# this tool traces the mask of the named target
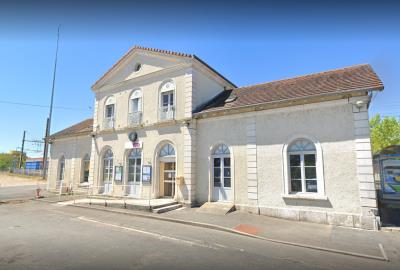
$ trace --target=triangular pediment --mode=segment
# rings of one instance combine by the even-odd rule
[[[135,47],[130,50],[112,67],[91,87],[94,89],[98,89],[105,85],[109,85],[142,76],[174,66],[190,62],[192,58],[191,55],[173,53],[169,52],[149,51]]]

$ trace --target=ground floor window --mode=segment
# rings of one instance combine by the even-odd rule
[[[62,156],[59,162],[59,181],[63,181],[64,180],[65,168],[65,158],[63,157]]]
[[[113,152],[109,149],[105,152],[103,160],[103,181],[108,182],[112,181],[113,173]]]
[[[318,192],[317,175],[316,156],[316,152],[315,145],[311,142],[305,139],[298,139],[290,145],[288,149],[289,163],[290,189],[290,193],[299,193],[303,192],[316,193]]]
[[[83,160],[83,176],[82,181],[83,183],[87,183],[89,179],[89,172],[90,162],[90,158],[88,154],[86,154]]]

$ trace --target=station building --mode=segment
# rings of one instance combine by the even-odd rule
[[[195,55],[134,46],[91,87],[95,95],[93,117],[50,136],[51,150],[48,177],[49,188],[56,189],[60,184],[93,189],[98,194],[139,198],[158,198],[169,197],[188,206],[200,205],[206,202],[224,202],[234,204],[237,209],[270,216],[321,223],[374,229],[377,223],[376,211],[377,205],[372,166],[368,112],[372,92],[384,90],[382,83],[370,65],[366,64],[249,86],[238,87]]]

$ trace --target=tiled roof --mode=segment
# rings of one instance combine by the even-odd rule
[[[88,135],[93,129],[93,120],[94,119],[90,118],[69,127],[53,134],[49,136],[51,139],[61,137],[67,136],[82,135],[87,133]]]
[[[226,110],[248,106],[283,101],[294,100],[304,98],[315,97],[325,95],[342,93],[361,90],[367,91],[370,90],[383,90],[383,84],[370,65],[364,64],[324,72],[259,84],[223,91],[209,102],[195,112],[200,113],[223,110]]]
[[[187,58],[195,59],[205,66],[211,70],[217,75],[234,86],[236,85],[226,78],[213,68],[194,54],[190,54],[172,51],[153,48],[145,47],[137,45],[135,45],[128,50],[128,52],[123,55],[112,67],[95,82],[92,86],[92,88],[94,87],[104,78],[129,55],[132,51],[137,50],[141,50],[158,53]]]
[[[177,56],[192,58],[196,57],[194,56],[196,55],[190,54],[166,50],[159,49],[155,48],[144,47],[142,46],[136,45],[131,49],[136,49],[145,50],[147,51],[159,53],[172,55]]]

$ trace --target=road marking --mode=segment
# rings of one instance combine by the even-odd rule
[[[141,230],[130,227],[122,226],[110,223],[108,223],[93,219],[84,217],[85,216],[79,216],[81,217],[77,217],[77,219],[85,221],[99,224],[124,230],[131,231],[147,235],[156,238],[160,240],[168,240],[182,244],[212,249],[217,250],[217,248],[210,245],[198,243],[192,241],[186,240],[181,239],[163,235],[156,233]]]
[[[217,243],[214,244],[217,246],[225,249],[229,249],[237,251],[243,252],[246,251],[242,248],[229,247],[225,245]]]
[[[385,258],[386,261],[389,261],[389,259],[384,249],[382,244],[380,242],[378,245],[382,254],[383,258]]]

